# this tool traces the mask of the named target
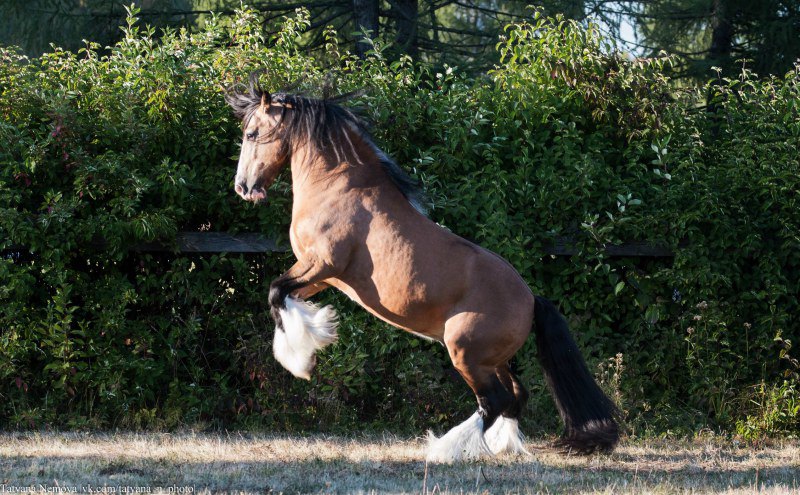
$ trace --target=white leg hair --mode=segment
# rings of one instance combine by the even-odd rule
[[[285,308],[280,311],[283,331],[276,328],[273,345],[274,356],[279,363],[296,377],[310,379],[310,374],[316,362],[316,351],[336,341],[337,337],[336,328],[338,323],[337,314],[331,306],[320,307],[312,303],[300,300],[287,296],[285,300]]]
[[[477,411],[469,419],[448,431],[445,435],[438,439],[430,430],[428,436],[428,444],[427,461],[434,463],[450,463],[469,460],[476,460],[492,454],[484,439],[483,428],[483,420]]]
[[[485,438],[487,444],[489,448],[495,455],[506,454],[513,454],[530,455],[525,446],[524,437],[519,428],[518,420],[499,416],[491,427],[486,431]]]

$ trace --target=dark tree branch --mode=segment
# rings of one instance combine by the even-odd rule
[[[505,16],[511,18],[511,19],[524,17],[517,14],[507,12],[478,6],[472,3],[461,0],[453,2],[457,5],[467,8],[475,10],[487,14],[491,14],[497,16],[496,19],[500,16]]]
[[[441,26],[439,26],[438,29],[443,32],[466,35],[474,36],[483,37],[487,38],[496,37],[498,33],[490,33],[479,31],[472,31]],[[429,24],[425,23],[419,23],[420,27],[430,29],[433,27]]]

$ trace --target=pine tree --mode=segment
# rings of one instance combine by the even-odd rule
[[[714,76],[710,69],[717,66],[724,75],[735,75],[743,65],[761,75],[775,74],[782,75],[792,68],[800,56],[800,0],[665,0],[611,1],[595,0],[591,8],[613,24],[624,18],[632,19],[638,33],[641,53],[646,56],[653,56],[662,50],[678,55],[684,63],[678,68],[681,75],[700,81]]]

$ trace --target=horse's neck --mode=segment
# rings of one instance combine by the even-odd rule
[[[297,205],[298,200],[308,199],[315,200],[319,197],[334,194],[339,194],[354,188],[377,187],[384,186],[387,181],[386,175],[376,158],[371,157],[347,158],[338,164],[334,157],[315,152],[311,153],[294,153],[292,157],[291,166],[293,194]]]

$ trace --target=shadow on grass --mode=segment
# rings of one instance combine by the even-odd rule
[[[433,465],[426,467],[423,462],[369,461],[312,458],[297,462],[277,460],[209,461],[183,461],[173,458],[112,458],[95,455],[77,457],[61,456],[0,456],[0,480],[6,493],[14,487],[59,487],[86,493],[106,487],[108,492],[163,491],[177,493],[219,492],[302,493],[423,493],[458,493],[618,492],[639,493],[645,491],[710,491],[740,489],[748,491],[763,490],[796,490],[798,486],[798,466],[790,464],[763,468],[741,467],[709,468],[691,464],[675,467],[658,467],[675,459],[667,454],[659,456],[647,454],[635,465],[615,463],[615,456],[590,459],[583,465],[562,466],[526,459],[503,459],[487,462],[451,466]]]

